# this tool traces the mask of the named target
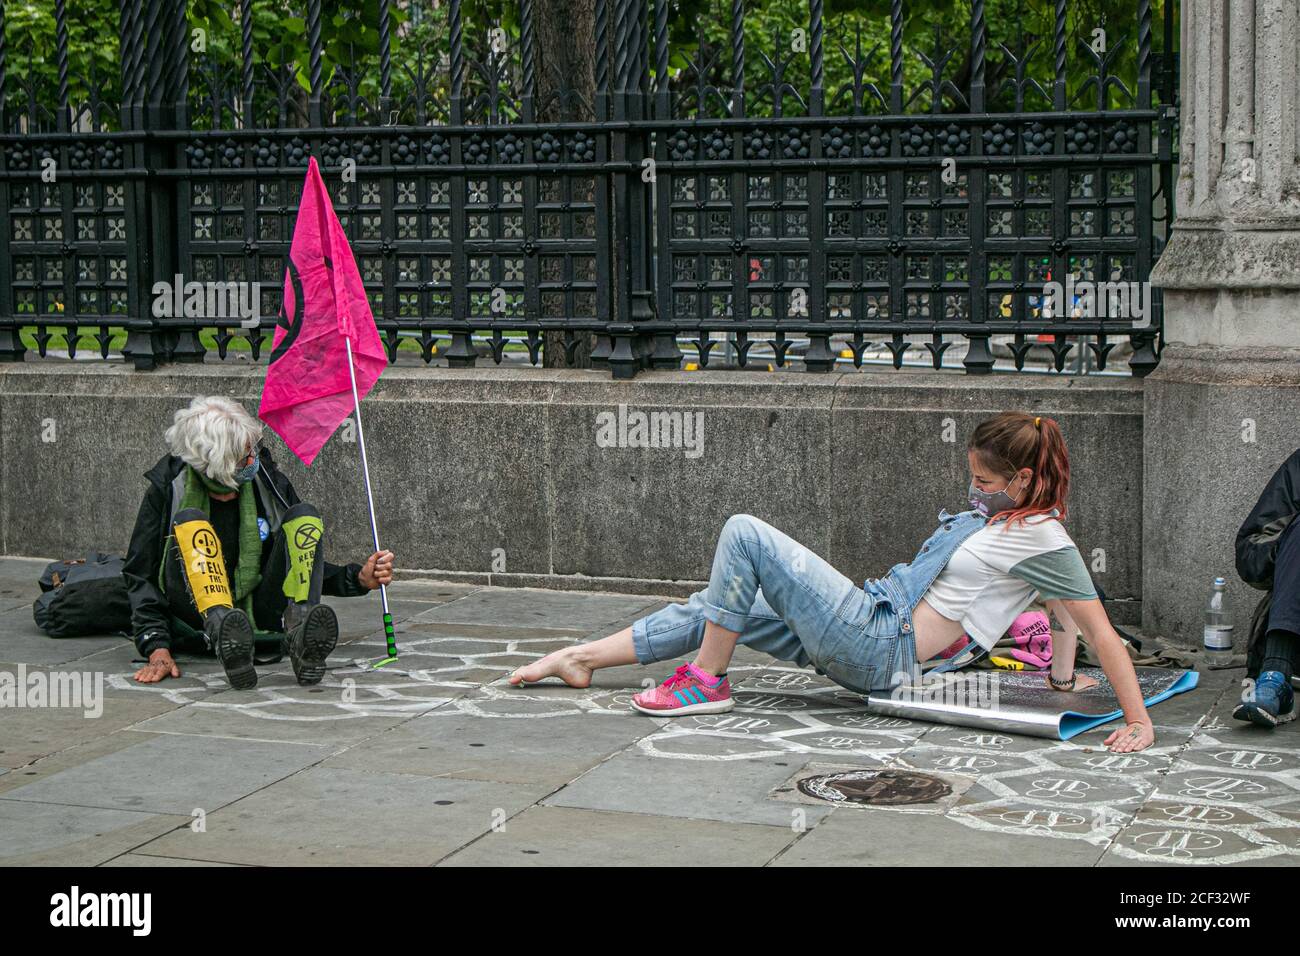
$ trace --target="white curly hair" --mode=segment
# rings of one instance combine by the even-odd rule
[[[223,396],[196,396],[187,408],[178,410],[174,415],[172,425],[165,430],[164,438],[171,452],[211,479],[228,487],[236,487],[235,475],[251,448],[255,448],[262,436],[263,425],[239,403]]]

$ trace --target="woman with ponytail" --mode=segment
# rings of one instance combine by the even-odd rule
[[[917,682],[922,665],[967,633],[981,653],[989,652],[1014,619],[1038,596],[1068,630],[1065,639],[1058,636],[1045,684],[1064,694],[1097,684],[1073,673],[1076,630],[1085,634],[1115,692],[1128,724],[1104,741],[1114,753],[1149,748],[1155,737],[1131,660],[1101,605],[1079,551],[1064,528],[1071,472],[1065,442],[1055,420],[1008,411],[978,424],[968,443],[970,510],[954,515],[940,511],[940,524],[909,563],[895,565],[883,578],[868,580],[861,588],[792,538],[752,515],[733,515],[723,527],[707,588],[692,595],[687,603],[670,605],[599,641],[567,647],[513,672],[514,685],[556,676],[572,686],[587,687],[596,668],[676,659],[695,652],[695,660],[679,667],[662,685],[633,696],[633,706],[642,713],[663,716],[725,712],[734,706],[726,670],[737,642],[816,671],[862,695]],[[950,670],[958,661],[950,658],[932,671]]]

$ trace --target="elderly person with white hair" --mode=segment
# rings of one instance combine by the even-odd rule
[[[296,678],[303,684],[318,684],[339,635],[337,617],[320,596],[361,596],[392,581],[393,555],[388,551],[375,552],[362,564],[332,565],[320,553],[324,523],[314,506],[300,500],[288,479],[277,470],[266,446],[260,443],[263,426],[238,403],[222,396],[196,397],[187,408],[177,411],[164,437],[170,449],[145,475],[150,481],[139,511],[124,568],[137,650],[148,662],[134,677],[144,683],[180,676],[172,651],[216,654],[233,689],[247,689],[256,686],[255,645],[262,643],[288,650]]]

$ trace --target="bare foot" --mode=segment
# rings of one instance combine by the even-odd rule
[[[551,653],[531,664],[516,669],[508,678],[509,683],[516,686],[521,686],[526,683],[535,683],[552,676],[558,677],[571,687],[585,688],[590,685],[593,669],[578,659],[577,648],[569,647]]]

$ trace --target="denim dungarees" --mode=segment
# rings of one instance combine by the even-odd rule
[[[810,666],[845,687],[861,693],[887,689],[918,678],[912,611],[961,543],[987,523],[985,516],[974,510],[953,515],[941,509],[938,526],[909,563],[895,565],[883,578],[867,580],[862,588],[778,529],[750,515],[734,515],[725,523],[715,554],[708,588],[694,593],[686,604],[670,604],[632,624],[633,643],[640,663],[678,659],[699,648],[708,620],[740,634],[739,643],[803,666]],[[950,670],[958,664],[955,659],[944,662],[935,670]]]

